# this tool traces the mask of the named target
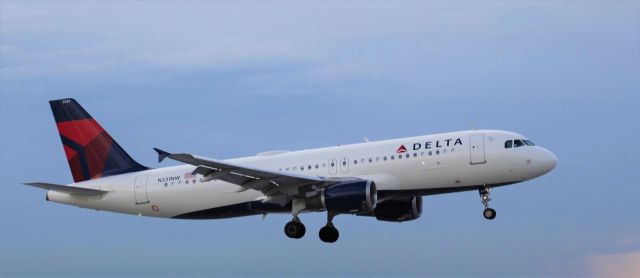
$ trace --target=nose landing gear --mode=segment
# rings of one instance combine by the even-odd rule
[[[492,189],[491,187],[485,184],[485,186],[484,187],[479,189],[479,193],[481,198],[481,201],[485,208],[483,212],[483,216],[488,220],[493,220],[496,216],[496,211],[493,209],[489,207],[490,195],[490,193]]]

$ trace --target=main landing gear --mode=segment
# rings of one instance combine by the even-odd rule
[[[285,225],[284,230],[285,233],[288,237],[298,239],[303,237],[306,231],[304,224],[300,220],[298,216],[300,212],[304,209],[304,201],[297,199],[292,200],[292,211],[293,219]]]
[[[301,238],[305,235],[306,229],[304,225],[296,215],[293,219],[293,220],[289,222],[285,225],[284,230],[285,233],[288,237],[297,239]]]
[[[481,198],[481,201],[485,208],[483,212],[483,215],[485,219],[491,220],[495,218],[496,216],[496,212],[494,209],[490,208],[489,209],[490,193],[492,188],[490,186],[486,185],[484,187],[479,189],[479,193]]]
[[[328,211],[327,223],[324,227],[320,229],[319,234],[320,239],[324,242],[331,243],[332,243],[338,240],[339,236],[339,232],[335,227],[332,222],[332,220],[335,216],[336,215],[329,212]]]
[[[305,235],[306,229],[304,225],[300,220],[298,216],[302,210],[303,206],[298,201],[294,200],[292,204],[292,209],[293,219],[285,225],[284,230],[287,237],[297,239],[301,238]],[[331,243],[337,241],[339,237],[339,233],[333,224],[332,221],[336,214],[327,211],[327,223],[324,227],[320,229],[319,234],[320,239],[324,242]]]

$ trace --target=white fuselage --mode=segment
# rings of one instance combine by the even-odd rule
[[[308,176],[339,177],[357,177],[375,181],[379,192],[420,195],[428,195],[430,191],[443,193],[474,189],[484,185],[506,185],[531,179],[543,175],[555,167],[557,159],[553,153],[539,146],[525,146],[514,148],[505,148],[505,141],[526,138],[513,132],[490,130],[472,130],[373,142],[289,152],[269,152],[255,156],[227,160],[239,165]],[[148,216],[170,218],[194,212],[249,203],[265,198],[260,191],[252,190],[238,192],[240,186],[218,180],[202,182],[201,177],[190,174],[196,166],[183,165],[173,167],[161,168],[101,178],[73,184],[75,186],[109,191],[99,196],[80,196],[52,191],[47,192],[47,200],[93,209]],[[401,145],[407,151],[402,153]]]

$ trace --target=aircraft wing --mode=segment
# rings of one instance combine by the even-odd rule
[[[282,204],[287,202],[293,198],[300,196],[306,192],[312,192],[322,187],[332,184],[356,179],[358,178],[328,178],[317,176],[307,176],[260,169],[243,166],[219,160],[191,155],[186,153],[169,153],[160,149],[154,148],[159,155],[159,162],[166,158],[197,166],[192,174],[201,174],[204,181],[216,179],[221,180],[241,186],[238,192],[252,189],[260,191],[267,197],[263,202],[274,202]]]

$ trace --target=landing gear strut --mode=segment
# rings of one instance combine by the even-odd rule
[[[335,216],[336,215],[328,211],[327,223],[324,227],[320,229],[319,234],[320,239],[324,242],[331,243],[332,243],[338,240],[339,236],[339,232],[335,227],[332,222],[332,221]]]
[[[496,216],[496,211],[493,209],[489,207],[490,195],[490,193],[492,189],[491,187],[485,184],[485,186],[484,187],[479,189],[479,193],[481,198],[481,201],[485,208],[483,212],[483,215],[485,219],[491,220],[495,218]]]
[[[297,239],[301,238],[305,235],[306,229],[304,225],[300,220],[298,216],[304,208],[304,201],[297,199],[292,200],[292,211],[293,219],[285,225],[284,230],[287,237]]]

